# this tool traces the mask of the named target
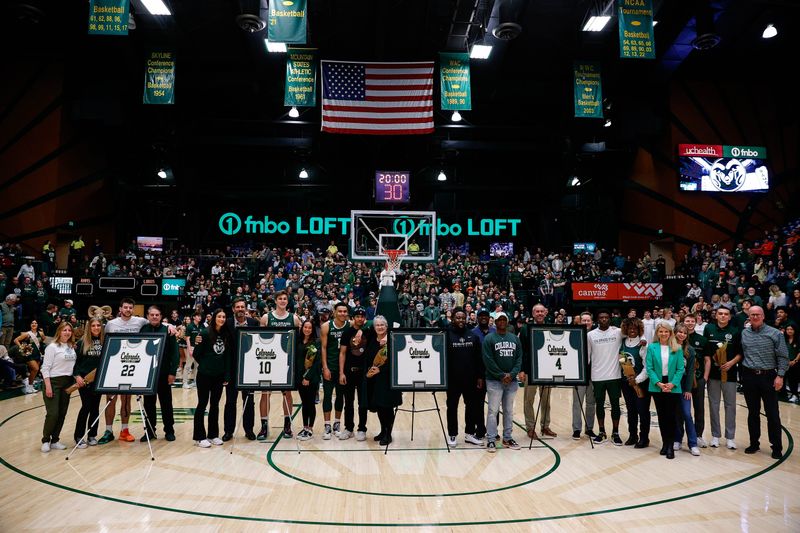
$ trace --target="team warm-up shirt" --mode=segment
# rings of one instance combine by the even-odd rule
[[[607,330],[603,331],[598,328],[588,332],[587,336],[589,361],[591,365],[591,381],[607,381],[620,379],[621,375],[619,360],[620,346],[623,339],[621,329],[611,326]]]
[[[285,384],[290,383],[288,375],[289,370],[288,361],[295,354],[288,354],[288,347],[281,335],[261,334],[250,336],[252,344],[244,355],[245,361],[243,373],[243,381],[247,384],[256,384],[262,381],[271,381],[277,384]]]
[[[106,325],[105,332],[108,333],[139,333],[142,327],[148,323],[148,319],[133,316],[133,317],[126,321],[119,317],[109,321]]]
[[[442,384],[441,367],[441,351],[433,346],[431,342],[432,338],[406,334],[397,339],[397,370],[398,382],[402,384],[412,384],[416,382],[423,381],[428,384]]]

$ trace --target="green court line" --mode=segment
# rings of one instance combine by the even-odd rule
[[[561,459],[557,451],[553,448],[545,444],[554,455],[554,462],[550,469],[538,476],[519,483],[493,489],[488,489],[476,491],[444,493],[419,493],[415,494],[399,493],[389,493],[349,489],[327,485],[307,480],[284,471],[274,463],[272,456],[275,448],[283,437],[282,433],[270,448],[266,456],[268,464],[277,472],[293,480],[321,488],[354,494],[360,494],[372,496],[376,496],[410,498],[430,498],[475,495],[503,491],[529,484],[542,479],[553,473],[560,465]],[[300,407],[298,407],[292,417],[293,418],[298,414]],[[390,447],[388,451],[401,451]],[[383,451],[386,447],[381,447],[376,451]]]
[[[377,523],[355,522],[325,522],[309,520],[300,520],[226,515],[171,508],[145,503],[133,502],[69,487],[35,476],[12,465],[0,456],[0,463],[11,470],[25,477],[56,488],[91,497],[132,506],[194,516],[255,522],[322,526],[363,527],[446,527],[488,525],[540,522],[594,516],[636,509],[645,508],[688,499],[724,490],[751,480],[767,473],[786,461],[793,451],[794,442],[792,436],[784,426],[781,427],[788,440],[787,450],[781,458],[762,470],[738,480],[733,481],[721,486],[670,498],[620,507],[569,514],[489,521],[414,523]],[[42,405],[20,411],[0,422],[0,428],[13,418],[28,411],[43,407]]]
[[[302,449],[302,453],[328,453],[351,452],[384,452],[384,447],[378,448],[365,448],[356,449],[333,449],[329,450],[323,449]],[[441,447],[439,448],[391,448],[392,451],[407,451],[411,452],[418,451],[446,451],[448,448]],[[467,451],[481,451],[486,453],[486,446],[479,446],[475,445],[471,447],[451,448],[451,450],[456,452]],[[273,453],[291,453],[298,454],[296,449],[287,448],[285,449],[275,449]],[[538,446],[534,445],[533,449],[542,449],[546,446]],[[522,448],[528,448],[524,446]]]

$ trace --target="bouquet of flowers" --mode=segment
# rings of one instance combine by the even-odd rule
[[[727,370],[722,370],[722,366],[728,362],[727,357],[727,342],[717,342],[717,348],[714,355],[714,362],[720,367],[721,375],[721,379],[722,383],[727,382]]]
[[[372,366],[367,373],[367,377],[370,378],[379,373],[379,367],[385,364],[388,358],[387,353],[387,346],[383,345],[379,350],[374,358]]]
[[[306,348],[304,362],[304,368],[306,371],[304,374],[304,379],[307,378],[308,371],[312,367],[317,355],[318,351],[316,347],[312,342]]]
[[[624,353],[620,353],[619,361],[622,369],[623,374],[635,392],[638,398],[644,398],[644,393],[639,385],[635,380],[636,374],[633,362],[628,355]]]

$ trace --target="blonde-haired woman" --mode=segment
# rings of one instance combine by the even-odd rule
[[[41,370],[45,386],[43,396],[46,412],[43,433],[41,451],[47,453],[52,449],[61,450],[67,449],[65,445],[59,442],[60,434],[68,409],[70,397],[63,390],[73,383],[73,370],[76,360],[73,338],[73,327],[67,322],[61,322],[54,335],[54,342],[46,347]]]
[[[76,347],[77,358],[73,371],[73,375],[79,388],[81,407],[77,418],[74,436],[79,448],[97,445],[97,435],[99,416],[99,406],[101,399],[101,395],[95,392],[95,384],[85,382],[87,375],[98,368],[104,340],[104,321],[99,318],[91,318],[86,325],[82,338],[78,340]],[[88,420],[92,423],[88,430],[88,440],[84,441],[83,437],[86,431]]]
[[[655,402],[662,439],[662,448],[660,453],[670,459],[674,458],[673,444],[675,433],[675,419],[681,392],[681,380],[685,371],[683,352],[674,334],[672,326],[668,322],[662,321],[657,324],[656,331],[656,341],[648,346],[646,358],[646,367],[649,379],[649,389]]]

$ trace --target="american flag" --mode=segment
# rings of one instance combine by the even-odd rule
[[[434,132],[433,113],[433,62],[395,63],[371,63],[322,61],[323,94],[322,105],[322,132],[378,135],[415,134],[425,134]]]

